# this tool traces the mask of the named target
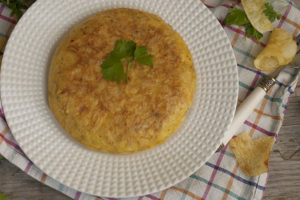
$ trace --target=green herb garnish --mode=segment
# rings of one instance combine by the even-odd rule
[[[229,14],[227,15],[225,24],[229,26],[230,25],[234,25],[243,26],[245,27],[246,37],[256,39],[258,42],[263,36],[263,34],[258,31],[258,30],[254,28],[247,16],[245,12],[245,11],[236,8],[233,8],[229,9]],[[280,17],[276,12],[273,7],[272,4],[268,3],[265,3],[265,10],[263,11],[270,21],[274,23],[275,19],[280,19]]]
[[[6,199],[16,197],[12,195],[6,195],[0,192],[0,200],[8,200]]]
[[[120,59],[116,58],[111,55],[112,56],[108,56],[104,61],[101,66],[102,70],[102,72],[104,79],[112,81],[117,81],[119,84],[124,78],[124,73],[123,64]]]
[[[0,157],[0,161],[5,160],[5,158],[1,156]]]
[[[128,82],[128,79],[129,69],[132,63],[135,61],[141,64],[149,66],[153,66],[153,62],[152,55],[148,54],[148,50],[145,46],[139,47],[138,45],[137,47],[135,42],[131,41],[122,40],[118,40],[116,43],[114,48],[110,55],[105,59],[101,65],[103,78],[106,80],[115,81],[119,83],[121,83],[124,79],[125,75],[125,71],[123,66],[125,61],[127,63],[126,72],[126,82]]]
[[[113,51],[111,53],[112,56],[116,58],[122,59],[122,58],[134,56],[133,55],[136,48],[136,43],[132,41],[120,40],[118,40],[115,45],[115,47]]]
[[[226,25],[230,25],[234,24],[235,25],[242,26],[250,23],[250,22],[245,12],[246,11],[244,11],[236,8],[232,8],[228,10],[229,12],[229,13],[226,18]]]
[[[265,7],[266,7],[264,11],[263,11],[264,13],[272,23],[273,21],[274,23],[275,19],[278,19],[276,20],[280,19],[280,15],[278,15],[276,11],[274,9],[272,5],[273,4],[267,3],[265,3]]]
[[[250,38],[251,37],[255,38],[258,42],[263,36],[263,34],[261,33],[250,24],[246,24],[245,27],[246,36]]]
[[[144,65],[151,66],[153,66],[153,59],[152,55],[148,54],[148,49],[144,46],[140,47],[136,47],[135,51],[134,52],[134,59],[140,63]]]
[[[2,3],[6,6],[11,9],[10,17],[15,15],[19,20],[22,17],[24,10],[28,8],[32,2],[33,1],[27,0],[0,0],[0,3]]]
[[[233,25],[243,26],[245,27],[246,37],[251,38],[251,37],[256,39],[258,42],[263,36],[263,34],[261,33],[253,27],[245,12],[245,11],[236,8],[232,8],[230,9],[229,10],[229,14],[227,15],[225,24],[228,25]]]

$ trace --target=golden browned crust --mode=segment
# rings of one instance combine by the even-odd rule
[[[162,21],[158,16],[132,9],[115,9],[105,11],[95,15],[73,28],[61,42],[53,57],[50,69],[48,83],[49,94],[48,98],[50,108],[63,128],[74,138],[88,147],[106,152],[121,153],[130,153],[146,149],[163,142],[170,135],[175,131],[182,122],[187,111],[191,105],[196,85],[196,77],[190,53],[182,38],[173,30],[171,26]],[[149,53],[153,55],[154,66],[152,68],[135,63],[130,69],[129,82],[120,84],[103,79],[100,66],[103,61],[110,53],[114,47],[115,42],[120,39],[133,40],[140,46],[147,46]]]

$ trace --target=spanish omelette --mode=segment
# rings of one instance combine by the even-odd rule
[[[196,88],[196,75],[191,55],[186,44],[179,34],[169,25],[156,15],[133,9],[121,8],[103,11],[90,17],[75,27],[63,38],[55,52],[51,62],[48,79],[48,95],[49,107],[62,127],[77,141],[92,149],[114,153],[131,153],[147,149],[163,142],[176,130],[183,121],[186,113],[191,106]],[[153,57],[153,68],[135,63],[130,67],[128,84],[124,82],[120,84],[103,79],[100,65],[113,49],[116,41],[121,40],[133,40],[138,46],[146,46]]]

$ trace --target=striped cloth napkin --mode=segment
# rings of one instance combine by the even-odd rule
[[[222,151],[213,155],[209,161],[196,172],[184,181],[174,186],[163,191],[131,199],[137,200],[146,199],[166,199],[170,200],[187,199],[262,199],[265,190],[268,177],[268,173],[263,174],[255,177],[249,177],[244,174],[239,167],[232,152],[228,146],[225,146]],[[225,26],[224,21],[229,8],[238,7],[242,7],[238,1],[220,0],[201,0],[214,14],[223,26],[233,47],[238,64],[239,80],[239,102],[243,101],[251,92],[265,74],[253,68],[253,60],[266,44],[270,35],[266,33],[260,44],[253,39],[246,39],[244,29],[234,26]],[[240,129],[240,132],[245,131],[249,133],[253,138],[258,138],[265,135],[276,138],[282,124],[284,113],[287,107],[289,97],[294,91],[297,82],[299,71],[292,69],[285,69],[279,76],[275,86],[269,92]],[[5,117],[1,108],[0,131],[0,152],[5,158],[31,176],[43,183],[63,193],[76,200],[88,200],[111,199],[111,198],[97,197],[77,191],[60,183],[48,176],[30,161],[14,139],[5,121]],[[290,0],[271,0],[277,11],[281,11],[282,17],[273,25],[287,30],[295,36],[300,32],[300,12]],[[13,28],[17,21],[9,16],[10,11],[2,5],[0,5],[0,41],[1,59],[5,44]]]

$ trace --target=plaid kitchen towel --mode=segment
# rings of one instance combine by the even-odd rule
[[[246,176],[241,170],[238,165],[233,154],[228,146],[225,146],[221,152],[215,153],[207,163],[203,167],[184,181],[174,186],[163,191],[130,199],[150,199],[154,200],[159,199],[177,200],[190,199],[255,199],[261,199],[265,190],[268,177],[268,173],[262,174],[261,176],[251,177]],[[256,86],[261,78],[266,74],[253,68],[253,60],[266,44],[270,35],[266,33],[260,43],[253,39],[245,39],[245,32],[242,28],[235,26],[228,26],[224,25],[224,20],[230,8],[237,7],[242,7],[238,1],[220,0],[201,0],[214,14],[223,26],[233,47],[238,64],[239,80],[239,102],[246,98]],[[275,86],[268,93],[249,118],[240,129],[240,132],[245,131],[255,138],[267,135],[276,138],[282,124],[284,113],[287,108],[288,101],[296,86],[299,72],[291,67],[280,74]],[[14,139],[5,121],[5,117],[1,108],[0,131],[0,152],[5,158],[31,176],[43,183],[63,193],[76,200],[89,200],[110,199],[112,198],[97,197],[79,192],[60,183],[48,176],[39,169],[30,161]],[[295,36],[300,32],[300,12],[290,0],[271,0],[271,2],[281,14],[281,19],[274,23],[275,26],[287,30]],[[14,26],[18,22],[13,18],[9,17],[10,10],[0,3],[0,40],[1,60],[5,44]],[[300,58],[297,64],[300,65]]]

